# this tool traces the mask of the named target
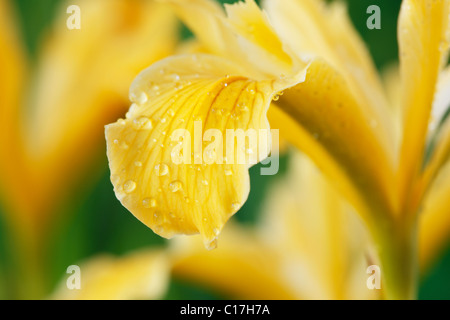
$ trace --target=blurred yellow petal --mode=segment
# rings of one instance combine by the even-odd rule
[[[205,251],[200,241],[196,237],[182,238],[177,241],[173,242],[173,249],[172,253],[174,257],[173,275],[178,278],[195,283],[224,294],[224,295],[234,299],[294,299],[299,298],[287,283],[283,282],[280,276],[279,253],[266,246],[255,236],[254,231],[230,224],[221,236],[220,245],[213,251]]]
[[[402,4],[399,20],[398,31],[402,85],[403,133],[403,139],[400,156],[399,179],[399,195],[403,210],[415,212],[415,208],[411,208],[407,194],[411,189],[422,165],[423,155],[430,114],[440,71],[446,61],[449,44],[450,0],[404,0]]]
[[[47,207],[55,203],[55,192],[61,188],[61,178],[67,185],[80,178],[80,174],[101,151],[102,131],[103,126],[116,118],[126,110],[129,84],[139,71],[156,61],[172,53],[177,39],[177,25],[175,16],[167,6],[150,1],[101,0],[76,2],[81,9],[81,30],[70,30],[65,27],[67,16],[64,3],[60,12],[65,13],[58,17],[46,39],[39,57],[37,70],[30,95],[30,114],[27,125],[27,145],[35,173],[36,187]]]
[[[386,153],[376,135],[377,123],[366,118],[350,91],[343,77],[322,61],[314,61],[308,68],[305,81],[284,92],[277,104],[282,111],[277,113],[281,118],[277,124],[271,123],[275,127],[279,127],[282,135],[284,130],[294,130],[289,134],[291,143],[306,153],[317,163],[319,167],[348,198],[369,225],[376,219],[393,211],[392,188],[392,160]],[[287,116],[293,119],[297,124],[297,130],[293,122]],[[271,120],[276,116],[274,111]]]
[[[293,59],[293,54],[280,40],[272,28],[267,18],[253,0],[248,0],[230,5],[225,4],[225,12],[215,1],[207,0],[166,0],[172,4],[181,18],[194,33],[201,43],[205,45],[211,53],[224,57],[253,71],[255,76],[277,76],[291,74],[293,68],[303,68],[304,66],[299,59]]]
[[[28,194],[33,197],[28,188],[29,176],[25,163],[20,121],[22,115],[20,106],[23,101],[25,86],[28,77],[27,70],[28,63],[20,37],[19,31],[14,23],[14,18],[18,19],[10,1],[6,0],[0,0],[0,45],[2,49],[0,52],[0,68],[1,72],[0,81],[0,187],[2,191],[2,197],[6,204],[9,210],[25,212],[30,211],[29,202],[23,200],[23,195]],[[21,220],[18,215],[11,215],[9,218]]]
[[[279,34],[282,40],[288,44],[299,57],[309,56],[322,58],[342,75],[343,79],[348,83],[349,89],[358,103],[360,108],[367,118],[377,122],[379,127],[376,134],[380,136],[380,140],[384,143],[386,148],[391,148],[395,145],[391,133],[391,116],[377,72],[364,43],[353,26],[347,13],[346,5],[342,2],[336,2],[327,5],[321,0],[264,0],[263,7],[267,12],[275,29]]]
[[[377,293],[366,288],[367,273],[366,250],[368,245],[365,232],[361,224],[355,217],[348,206],[328,185],[316,168],[304,157],[295,156],[289,170],[290,175],[271,188],[268,199],[265,203],[262,223],[254,228],[231,225],[222,233],[219,247],[211,252],[206,252],[196,238],[184,238],[172,243],[173,269],[174,276],[225,294],[232,298],[245,299],[370,299],[377,298]]]
[[[419,224],[419,259],[421,271],[424,274],[442,251],[448,245],[450,238],[450,203],[449,199],[450,195],[450,165],[446,165],[434,183],[428,194],[425,198]]]
[[[446,114],[450,109],[450,67],[447,67],[440,75],[438,86],[434,101],[432,112],[433,119],[429,129],[429,135],[430,139],[427,153],[431,152],[430,158],[425,167],[421,182],[424,193],[441,169],[449,159],[450,155],[450,118]]]
[[[255,141],[240,147],[228,133],[250,129],[257,133],[269,129],[266,113],[273,96],[290,85],[301,80],[302,74],[295,79],[257,81],[244,77],[245,71],[224,59],[210,55],[198,54],[171,57],[159,62],[142,72],[131,85],[130,96],[134,102],[127,114],[127,118],[105,127],[111,178],[117,197],[127,209],[159,235],[169,238],[177,234],[190,234],[201,233],[206,247],[215,247],[216,239],[226,221],[242,206],[249,192],[248,168],[266,157],[269,151],[263,149],[264,139],[255,135]],[[221,136],[214,136],[214,143],[207,143],[206,133],[211,129]],[[181,145],[183,149],[175,152],[176,147]],[[179,136],[179,129],[184,130]]]
[[[264,223],[260,234],[269,247],[282,254],[279,258],[281,262],[280,277],[294,288],[299,297],[305,297],[309,299],[363,299],[376,298],[376,293],[366,287],[367,276],[366,272],[367,264],[366,257],[368,249],[367,233],[349,205],[336,192],[329,183],[307,157],[296,153],[290,160],[290,168],[288,176],[273,187],[264,210]]]
[[[170,267],[168,258],[164,252],[148,249],[129,254],[123,257],[114,257],[107,255],[103,255],[97,256],[79,265],[81,285],[80,289],[69,289],[67,285],[68,278],[75,275],[67,275],[51,298],[59,300],[114,300],[137,299],[162,299],[168,287]]]

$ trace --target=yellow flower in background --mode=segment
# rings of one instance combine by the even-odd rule
[[[367,246],[366,232],[348,204],[341,198],[306,156],[296,154],[291,158],[287,176],[272,187],[261,216],[261,221],[255,227],[232,225],[226,228],[221,236],[220,246],[212,251],[206,251],[199,237],[181,238],[171,243],[166,250],[154,248],[145,249],[117,258],[97,256],[81,264],[82,286],[80,290],[68,290],[65,278],[51,298],[58,299],[163,299],[169,285],[170,278],[175,278],[207,288],[230,298],[247,299],[379,299],[379,291],[366,288]]]
[[[60,12],[41,45],[35,65],[28,61],[17,28],[12,3],[6,0],[0,0],[0,42],[2,49],[0,55],[0,181],[2,201],[5,205],[5,216],[17,247],[14,251],[24,269],[18,272],[26,278],[28,272],[34,272],[29,279],[23,280],[24,286],[32,286],[36,282],[43,281],[46,255],[47,237],[53,226],[65,221],[60,213],[71,197],[71,193],[77,183],[87,184],[93,179],[89,177],[103,150],[103,126],[120,115],[126,109],[129,84],[139,71],[153,62],[173,53],[177,42],[178,26],[175,16],[169,7],[152,1],[100,0],[92,1],[78,1],[82,16],[82,26],[80,30],[71,30],[66,27],[66,9],[70,3],[61,3]],[[33,297],[39,294],[42,289],[28,288],[21,294]]]
[[[191,164],[175,164],[171,159],[172,144],[169,138],[175,129],[185,129],[194,137],[195,122],[200,120],[205,130],[211,128],[224,132],[228,129],[269,129],[268,112],[271,128],[280,128],[282,135],[311,158],[352,205],[365,223],[374,241],[381,266],[386,298],[411,298],[415,296],[416,284],[417,226],[420,207],[434,179],[448,159],[450,144],[448,120],[438,131],[429,133],[428,127],[433,105],[443,103],[436,97],[443,97],[444,105],[448,105],[448,89],[446,65],[450,32],[450,0],[403,0],[398,26],[401,86],[398,106],[389,100],[365,47],[350,23],[344,7],[338,3],[327,5],[321,0],[263,1],[264,14],[252,0],[226,6],[226,13],[213,1],[201,0],[169,1],[182,19],[196,35],[209,54],[189,54],[170,57],[150,66],[135,79],[130,90],[132,105],[125,118],[106,127],[109,163],[116,194],[124,206],[159,235],[170,238],[174,235],[201,233],[205,246],[212,248],[225,223],[242,205],[249,192],[248,164],[220,163],[223,145],[212,152],[213,164],[195,165],[196,152],[189,153]],[[433,133],[438,137],[429,161],[424,161],[427,137]],[[435,199],[433,206],[441,208],[444,197],[434,196],[432,188],[427,199]]]
[[[67,281],[71,279],[64,279],[50,298],[60,300],[109,300],[142,299],[158,299],[162,298],[167,289],[170,273],[169,256],[163,250],[153,249],[144,249],[130,253],[123,257],[117,258],[110,255],[99,255],[92,258],[85,262],[80,264],[80,269],[82,273],[81,287],[75,290],[68,289]]]

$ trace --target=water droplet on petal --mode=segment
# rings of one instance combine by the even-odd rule
[[[136,189],[136,184],[133,180],[129,180],[125,182],[123,186],[123,190],[127,193],[131,193],[132,192]]]
[[[152,208],[156,207],[157,204],[156,199],[152,198],[146,198],[144,199],[143,199],[142,203],[145,208]]]
[[[169,170],[168,166],[165,164],[161,163],[159,164],[158,164],[154,167],[156,175],[159,176],[163,176],[167,174],[168,174]]]
[[[169,190],[174,193],[182,189],[182,183],[180,181],[176,180],[174,181],[172,181],[169,185]]]
[[[135,161],[134,164],[136,167],[142,167],[142,162],[138,161]]]
[[[226,176],[229,176],[233,174],[232,170],[230,169],[225,169],[224,173],[225,173]]]
[[[146,103],[148,101],[148,97],[146,93],[142,92],[141,92],[137,98],[136,101],[137,103],[142,104]]]
[[[217,248],[217,240],[215,237],[209,244],[208,242],[206,249],[208,250],[212,250],[216,248]]]
[[[213,231],[213,232],[217,237],[220,233],[220,230],[218,228],[214,228]]]
[[[204,179],[203,181],[202,179],[202,184],[206,186],[206,185],[210,184],[208,182],[208,180]]]
[[[149,118],[143,116],[133,120],[133,122],[134,126],[138,129],[150,129],[153,127],[152,122]]]

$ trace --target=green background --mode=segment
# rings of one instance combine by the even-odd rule
[[[100,179],[91,182],[92,187],[87,191],[85,185],[75,193],[67,214],[72,217],[55,231],[47,271],[53,285],[62,278],[68,265],[75,264],[98,253],[109,252],[115,254],[123,254],[131,250],[152,245],[165,245],[166,241],[155,235],[122,207],[115,197],[108,177],[109,173],[105,156],[102,160],[103,173]],[[367,44],[374,58],[376,64],[379,69],[397,60],[396,23],[401,0],[348,0],[351,18]],[[24,39],[31,60],[36,62],[36,53],[45,30],[50,25],[61,0],[15,0]],[[258,219],[257,214],[268,186],[283,175],[289,159],[285,157],[281,161],[279,174],[275,176],[259,176],[257,166],[251,170],[251,183],[252,187],[249,199],[233,219],[243,223],[252,224]],[[419,295],[420,299],[450,299],[450,249],[421,281]],[[166,299],[203,299],[226,298],[217,293],[173,278]],[[14,272],[14,267],[8,261],[11,254],[8,239],[8,233],[0,214],[0,272],[3,276],[4,285],[0,287],[0,297],[8,298],[9,279],[6,275]],[[377,4],[381,9],[381,30],[368,30],[366,26],[367,6]],[[189,34],[185,28],[181,28],[183,35]],[[231,3],[235,1],[221,1]]]

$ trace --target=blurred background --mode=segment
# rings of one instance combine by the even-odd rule
[[[66,205],[57,207],[58,215],[68,218],[57,220],[58,227],[52,228],[47,236],[49,245],[46,255],[44,272],[48,283],[46,291],[51,292],[56,284],[65,276],[67,266],[74,264],[100,253],[111,253],[117,255],[122,255],[136,249],[152,246],[167,246],[167,241],[157,236],[126,210],[115,197],[109,176],[104,142],[93,158],[87,174],[72,188]],[[355,26],[366,42],[377,66],[380,70],[397,61],[396,23],[401,0],[347,0],[350,14]],[[17,22],[31,70],[37,68],[38,56],[45,36],[57,15],[64,15],[60,0],[15,0],[12,7],[17,13]],[[271,184],[284,176],[290,157],[288,153],[281,158],[281,171],[275,176],[260,176],[258,166],[251,168],[251,191],[248,201],[232,219],[240,224],[251,225],[257,222],[262,203]],[[14,248],[11,244],[11,235],[4,214],[0,214],[0,298],[14,298],[18,278]],[[450,299],[450,245],[448,250],[444,253],[421,280],[419,294],[419,299]],[[218,299],[227,297],[209,288],[172,277],[169,289],[166,294],[165,299]],[[379,5],[382,11],[382,30],[368,30],[366,26],[367,15],[366,8],[373,4]],[[191,36],[189,30],[180,24],[179,29],[180,36],[185,39]],[[0,204],[0,210],[6,211],[6,206]],[[235,1],[221,1],[229,4]]]

